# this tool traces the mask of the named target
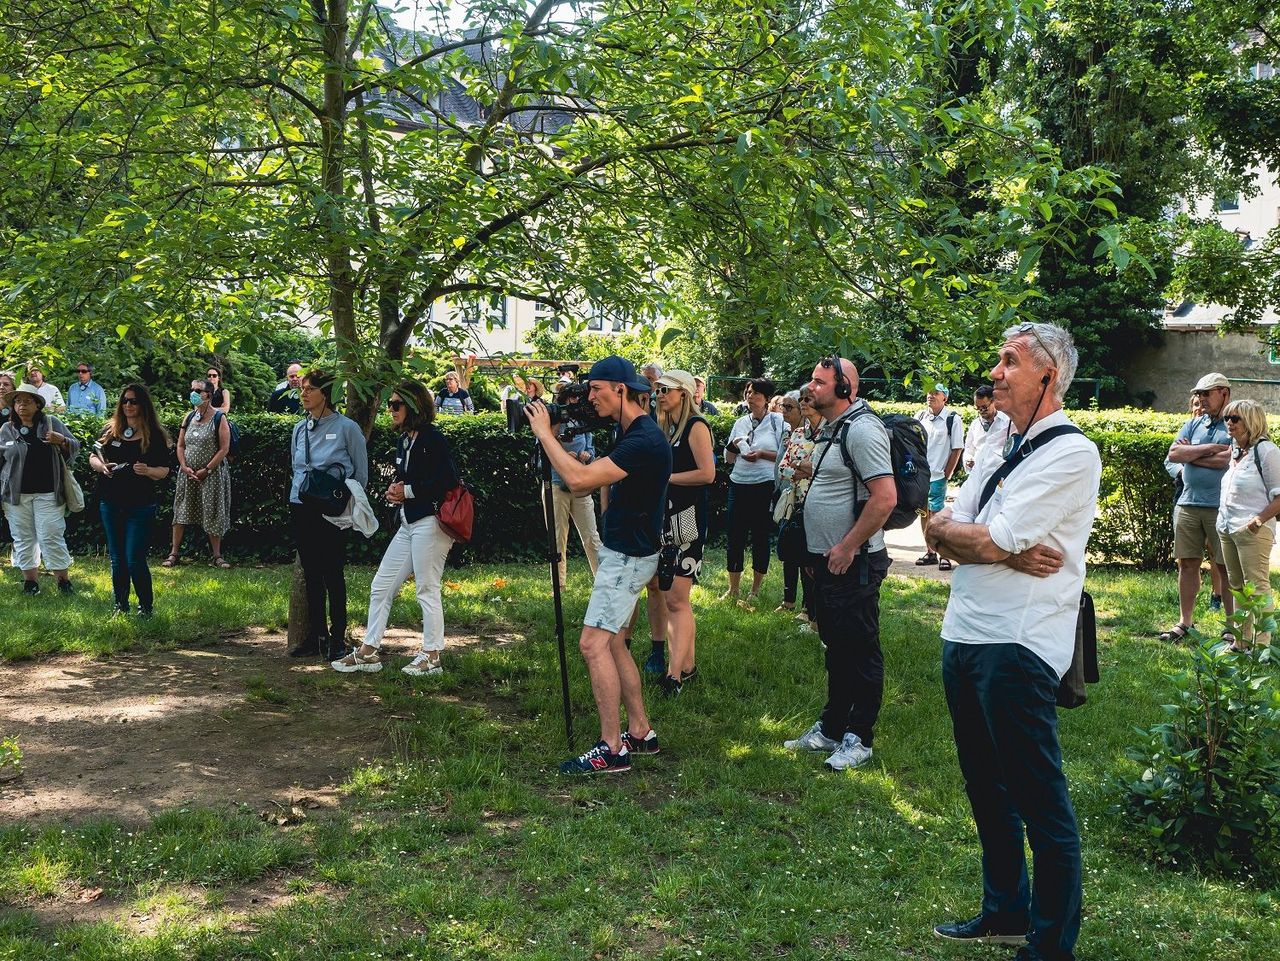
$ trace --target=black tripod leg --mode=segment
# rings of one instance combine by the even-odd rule
[[[560,556],[556,545],[554,502],[550,479],[550,465],[544,454],[541,458],[543,466],[543,503],[547,529],[547,556],[549,561],[554,607],[556,635],[558,649],[562,695],[562,705],[568,749],[573,750],[572,712],[570,699],[566,647],[559,568]]]

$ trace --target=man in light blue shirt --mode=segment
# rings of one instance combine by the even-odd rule
[[[107,411],[107,399],[105,391],[93,378],[93,364],[81,361],[77,366],[77,381],[69,386],[66,394],[67,410],[73,413],[84,413],[105,418]]]

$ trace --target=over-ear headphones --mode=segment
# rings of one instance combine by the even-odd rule
[[[834,354],[828,359],[834,371],[835,382],[834,391],[836,397],[842,399],[848,399],[852,393],[852,383],[848,380],[843,373],[841,358],[838,354]]]

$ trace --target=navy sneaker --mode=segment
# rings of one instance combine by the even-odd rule
[[[673,698],[679,695],[682,689],[682,684],[675,677],[668,675],[664,675],[657,680],[657,686],[664,697],[669,698]]]
[[[980,914],[967,920],[940,924],[934,928],[935,935],[948,940],[978,943],[988,943],[1014,945],[1025,945],[1028,922],[1027,917],[987,916]]]
[[[651,728],[644,738],[636,738],[627,731],[623,731],[622,738],[629,755],[656,754],[660,753],[660,747],[655,731]]]
[[[1215,612],[1221,611],[1223,606],[1222,596],[1217,594],[1212,594],[1209,603],[1209,610]]]
[[[664,653],[660,650],[654,649],[645,661],[643,667],[644,674],[656,677],[661,677],[666,675],[666,662]]]
[[[58,581],[58,591],[63,595],[73,595],[75,592],[72,583],[69,579],[66,579]]]
[[[31,595],[38,595],[40,592],[40,587],[37,581],[33,580],[24,580],[22,589],[24,594]]]
[[[686,683],[698,676],[698,669],[695,665],[691,670],[686,672],[682,671],[680,678],[681,684]]]
[[[560,773],[568,775],[588,775],[608,773],[624,773],[631,769],[630,756],[625,740],[620,752],[614,753],[605,741],[601,740],[594,745],[592,749],[577,757],[565,761],[559,767]]]

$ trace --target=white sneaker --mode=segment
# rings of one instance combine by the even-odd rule
[[[438,652],[424,652],[419,654],[408,664],[402,668],[403,673],[413,676],[425,676],[442,674],[442,667],[439,660]]]
[[[826,767],[834,771],[839,771],[860,766],[870,759],[873,753],[871,748],[864,745],[856,734],[846,733],[838,747],[825,762]]]
[[[796,739],[784,741],[784,748],[796,751],[826,752],[838,749],[840,745],[835,741],[822,734],[821,722],[815,722],[810,728]]]
[[[331,662],[331,667],[335,670],[342,673],[365,672],[375,673],[382,669],[382,663],[379,655],[376,651],[369,655],[361,655],[358,649],[352,651],[342,658]]]

